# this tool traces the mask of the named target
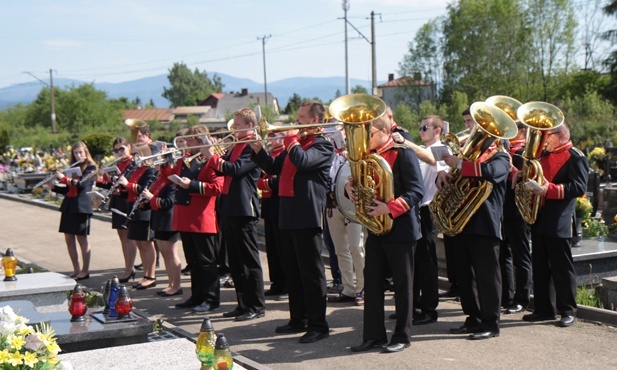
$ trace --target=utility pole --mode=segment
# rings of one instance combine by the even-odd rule
[[[50,87],[50,91],[51,111],[51,115],[52,133],[56,133],[56,123],[55,104],[55,100],[54,95],[52,69],[50,69],[50,82],[49,84],[46,82],[42,80],[30,72],[27,71],[23,72],[33,77],[37,80],[45,85]]]
[[[347,12],[350,7],[349,0],[342,0],[342,7],[344,11],[344,18],[345,28],[344,32],[345,38],[345,70],[346,90],[346,94],[350,94],[350,81],[348,65],[348,31],[347,24],[348,26],[347,16]]]
[[[55,105],[55,101],[53,83],[52,69],[49,70],[50,76],[50,91],[51,97],[50,95],[51,105],[51,117],[52,129],[52,133],[56,134],[56,122]]]
[[[376,52],[375,31],[375,27],[374,20],[375,12],[371,11],[371,44],[372,66],[372,94],[377,96],[376,73]]]
[[[264,72],[264,80],[265,100],[265,105],[267,108],[268,102],[268,92],[267,87],[266,66],[266,62],[265,45],[266,41],[271,37],[271,33],[270,35],[265,35],[262,37],[257,37],[257,39],[262,41],[263,64]]]

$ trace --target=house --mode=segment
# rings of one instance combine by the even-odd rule
[[[186,126],[189,116],[196,116],[198,119],[200,124],[204,124],[208,123],[207,117],[207,113],[210,111],[211,107],[207,106],[182,106],[180,107],[172,108],[172,112],[174,116],[173,120],[181,123]]]
[[[225,126],[233,113],[241,108],[248,107],[252,108],[259,104],[262,108],[266,105],[273,106],[277,116],[279,112],[278,100],[270,93],[251,93],[244,87],[240,92],[220,93],[212,94],[197,105],[202,106],[206,106],[210,108],[205,116],[210,125],[219,126]]]
[[[171,109],[127,109],[123,111],[123,121],[129,119],[142,120],[147,122],[154,121],[158,121],[159,123],[167,125],[174,119],[174,115]]]
[[[436,85],[432,82],[422,81],[419,73],[415,73],[413,77],[403,76],[395,79],[393,74],[388,74],[388,81],[381,85],[377,86],[377,95],[394,109],[396,105],[401,103],[408,104],[413,109],[417,109],[422,102],[427,100],[435,102],[436,98]]]

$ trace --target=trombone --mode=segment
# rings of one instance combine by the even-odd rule
[[[275,126],[270,124],[265,121],[265,118],[262,117],[256,127],[245,129],[225,131],[214,133],[219,135],[226,134],[226,136],[218,142],[187,147],[177,147],[175,139],[202,136],[208,136],[203,134],[197,134],[174,137],[174,145],[176,149],[185,150],[199,149],[211,147],[217,147],[225,145],[245,144],[247,143],[260,142],[264,143],[267,142],[269,134],[283,132],[293,130],[299,130],[323,127],[343,126],[343,122],[320,123],[301,125],[295,125]],[[258,138],[242,140],[236,140],[233,134],[237,132],[246,132],[249,131],[253,131],[257,134]],[[230,136],[235,139],[231,142],[222,142]],[[320,132],[313,135],[321,134]]]
[[[138,155],[135,156],[135,163],[138,168],[146,161],[151,159],[155,159],[149,166],[161,165],[170,161],[174,162],[181,157],[181,149],[174,148],[169,151],[150,155],[142,157]],[[171,157],[167,156],[171,155]]]

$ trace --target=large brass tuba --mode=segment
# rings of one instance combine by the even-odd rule
[[[515,191],[515,202],[524,220],[530,224],[534,224],[541,205],[542,197],[538,197],[529,189],[524,185],[529,181],[534,180],[541,186],[545,181],[539,159],[544,149],[548,131],[560,126],[564,121],[564,115],[560,109],[553,105],[543,102],[529,102],[518,108],[517,113],[518,119],[527,127],[525,148],[523,154],[524,161],[522,171],[522,181],[517,184]]]
[[[429,206],[432,215],[435,222],[445,235],[453,236],[460,233],[478,209],[491,193],[493,185],[487,180],[475,178],[463,178],[459,170],[453,169],[451,173],[452,177],[448,185],[438,190]],[[470,133],[458,156],[466,161],[475,161],[497,140],[503,138],[508,139],[514,137],[517,132],[516,124],[504,111],[497,107],[483,102],[475,102],[470,108],[470,113],[476,123]]]
[[[350,94],[338,98],[331,103],[329,107],[330,114],[337,120],[343,122],[347,139],[348,159],[355,190],[355,211],[358,222],[365,226],[375,235],[386,235],[392,229],[392,218],[388,215],[373,217],[366,214],[369,210],[366,206],[373,206],[375,198],[387,203],[393,199],[394,194],[392,170],[386,160],[376,154],[370,154],[369,140],[370,142],[372,121],[382,116],[386,111],[386,105],[384,101],[374,96],[366,94]],[[337,188],[337,192],[342,190]]]
[[[144,121],[139,119],[127,119],[126,121],[125,119],[125,124],[130,128],[131,132],[131,144],[136,144],[139,130],[142,126],[143,127],[147,126],[147,122]]]

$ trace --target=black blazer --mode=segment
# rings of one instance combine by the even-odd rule
[[[279,218],[279,211],[280,205],[278,193],[278,176],[273,178],[268,178],[267,180],[272,194],[270,198],[261,198],[261,217],[265,220],[269,220],[278,222]]]
[[[292,230],[314,228],[322,228],[323,226],[327,187],[329,176],[329,171],[332,163],[333,149],[333,144],[322,136],[317,136],[311,146],[305,151],[298,145],[291,148],[291,153],[286,150],[274,159],[263,149],[253,156],[253,160],[269,175],[280,175],[285,158],[289,157],[297,170],[293,182],[295,197],[279,197],[279,225],[280,229]]]
[[[563,184],[564,190],[564,199],[545,199],[545,203],[540,209],[536,222],[532,227],[533,232],[545,236],[561,238],[571,238],[573,234],[572,228],[575,211],[576,198],[585,194],[587,187],[589,169],[589,165],[585,156],[578,149],[572,148],[569,151],[571,155],[567,162],[558,171],[552,181],[555,184]],[[548,153],[544,153],[542,160],[548,156]]]
[[[158,195],[160,207],[159,209],[151,211],[151,229],[155,231],[173,231],[172,223],[173,217],[173,209],[176,190],[176,185],[173,183],[168,183],[160,191]],[[149,202],[144,205],[143,209],[151,209]]]
[[[224,156],[224,162],[220,173],[224,176],[230,176],[232,179],[228,194],[220,194],[220,213],[222,217],[250,217],[259,218],[260,212],[258,195],[257,190],[257,182],[261,174],[261,170],[251,159],[252,148],[247,144],[239,158],[233,163],[229,161],[231,150]]]
[[[401,196],[410,207],[409,211],[405,212],[394,219],[392,228],[389,234],[381,236],[376,236],[369,232],[369,238],[375,238],[381,241],[388,242],[413,242],[419,240],[421,237],[419,205],[423,198],[424,194],[423,180],[418,159],[415,153],[412,149],[405,147],[397,147],[393,149],[398,152],[396,159],[392,167],[394,194],[395,199]]]
[[[53,191],[57,193],[65,195],[60,207],[60,211],[73,214],[79,213],[86,214],[91,214],[93,213],[91,197],[87,193],[91,191],[95,180],[90,178],[89,181],[81,182],[76,186],[78,193],[77,197],[66,197],[71,187],[67,186],[54,186]],[[94,171],[96,171],[96,167],[93,165],[89,165],[82,173],[82,178]]]
[[[506,186],[505,198],[504,201],[503,216],[504,220],[517,221],[522,221],[522,216],[516,205],[515,200],[515,191],[512,187],[512,182],[508,179]],[[521,148],[512,158],[512,163],[518,170],[522,170],[523,166],[523,159],[522,154],[525,148]]]
[[[482,204],[475,214],[471,218],[469,222],[462,231],[462,234],[473,234],[499,238],[502,239],[502,235],[501,231],[503,216],[503,210],[506,186],[509,173],[509,164],[510,158],[509,154],[500,151],[496,153],[488,160],[480,164],[481,172],[481,178],[489,181],[494,185],[489,196]]]

